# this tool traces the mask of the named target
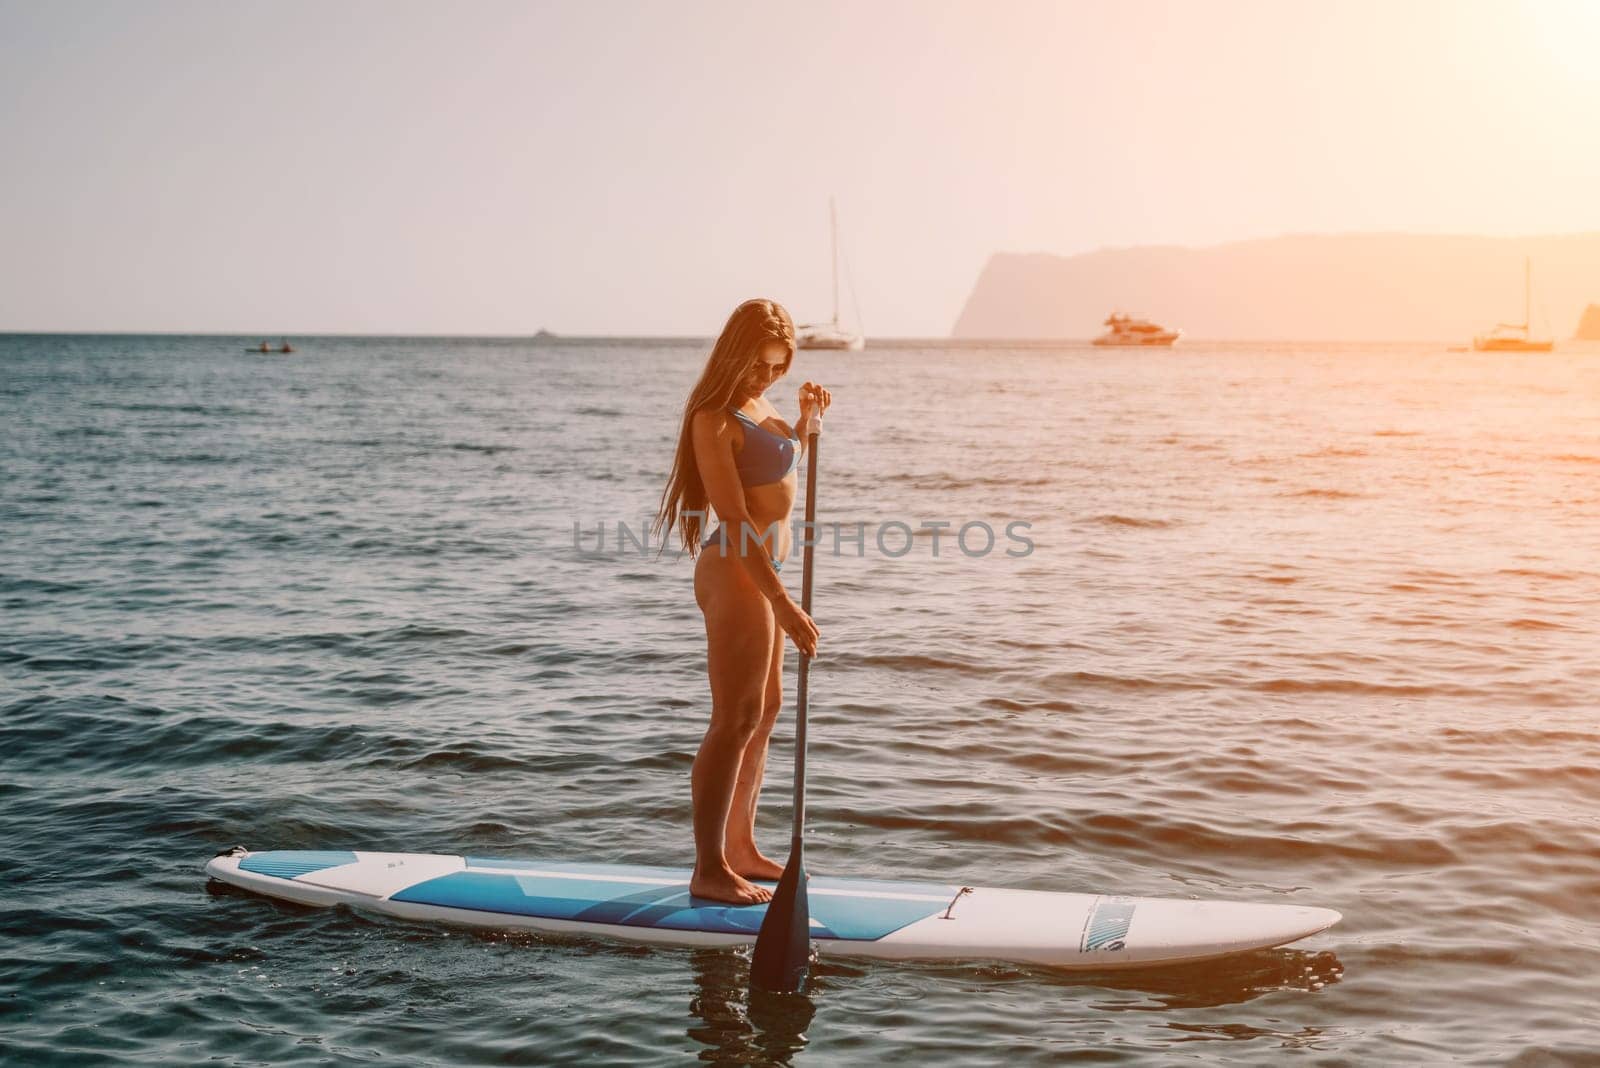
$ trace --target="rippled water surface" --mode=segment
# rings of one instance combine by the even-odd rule
[[[798,357],[797,372],[835,390],[819,476],[819,517],[866,536],[818,559],[809,863],[819,872],[1052,889],[1289,902],[1341,909],[1344,923],[1297,946],[1184,969],[1087,977],[1013,966],[820,962],[809,997],[750,1002],[746,955],[466,932],[290,907],[207,885],[201,866],[219,848],[360,848],[688,864],[687,772],[707,714],[703,638],[687,560],[641,553],[617,531],[639,532],[661,489],[682,403],[705,344],[307,338],[293,356],[247,354],[239,338],[0,337],[0,854],[6,858],[0,986],[0,1061],[42,1063],[1007,1063],[1592,1063],[1600,1054],[1600,353],[1460,355],[1429,346],[1204,346],[1154,353],[906,346]],[[789,748],[777,746],[761,823],[773,853],[786,839]]]

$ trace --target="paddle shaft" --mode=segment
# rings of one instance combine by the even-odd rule
[[[793,826],[789,858],[765,911],[752,956],[751,988],[784,994],[803,990],[808,976],[811,947],[809,909],[803,853],[807,706],[810,656],[800,651],[796,711]],[[803,429],[808,438],[808,455],[802,578],[802,610],[809,616],[812,599],[814,557],[818,439],[821,419],[814,412]]]
[[[802,651],[799,655],[796,710],[793,819],[792,836],[794,847],[798,848],[804,836],[808,689],[810,657]],[[808,437],[807,460],[807,479],[803,549],[801,608],[809,618],[812,605],[817,480],[819,435],[817,427],[819,420],[812,424]]]
[[[811,971],[811,904],[806,900],[805,877],[805,735],[806,685],[811,677],[811,659],[803,651],[800,655],[800,677],[795,694],[795,831],[789,840],[789,859],[762,917],[762,928],[755,937],[755,951],[750,956],[750,989],[793,994],[805,989],[806,976]],[[816,556],[813,531],[816,526],[816,441],[823,422],[814,411],[805,426],[806,439],[805,532],[800,580],[800,606],[808,617],[811,613],[811,569]]]

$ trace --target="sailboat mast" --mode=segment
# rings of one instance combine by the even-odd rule
[[[1531,257],[1525,257],[1525,310],[1523,327],[1525,332],[1531,330]]]
[[[834,197],[830,197],[830,225],[832,256],[832,280],[833,306],[832,323],[837,328],[839,320],[838,264],[836,209]]]

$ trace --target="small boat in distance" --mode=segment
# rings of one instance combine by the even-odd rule
[[[838,276],[838,250],[836,212],[834,201],[830,197],[830,229],[832,241],[833,312],[831,320],[826,323],[801,325],[797,327],[796,345],[798,349],[860,351],[864,346],[864,339],[860,334],[852,332],[842,326],[839,321]]]
[[[1091,341],[1093,345],[1104,347],[1171,347],[1181,335],[1181,330],[1170,330],[1146,320],[1136,319],[1131,316],[1114,313],[1103,322],[1108,328],[1107,332]]]
[[[1500,323],[1488,332],[1474,337],[1472,346],[1475,351],[1551,352],[1554,346],[1553,339],[1538,339],[1531,336],[1531,257],[1525,260],[1525,301],[1524,318],[1521,323]]]

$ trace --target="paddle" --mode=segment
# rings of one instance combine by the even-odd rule
[[[795,737],[793,822],[790,854],[767,909],[755,945],[751,969],[752,988],[781,993],[799,992],[805,985],[810,964],[810,921],[803,853],[807,699],[808,676],[810,657],[800,652],[798,672]],[[802,579],[802,609],[809,617],[812,603],[818,451],[821,417],[814,412],[807,420],[808,453]]]

